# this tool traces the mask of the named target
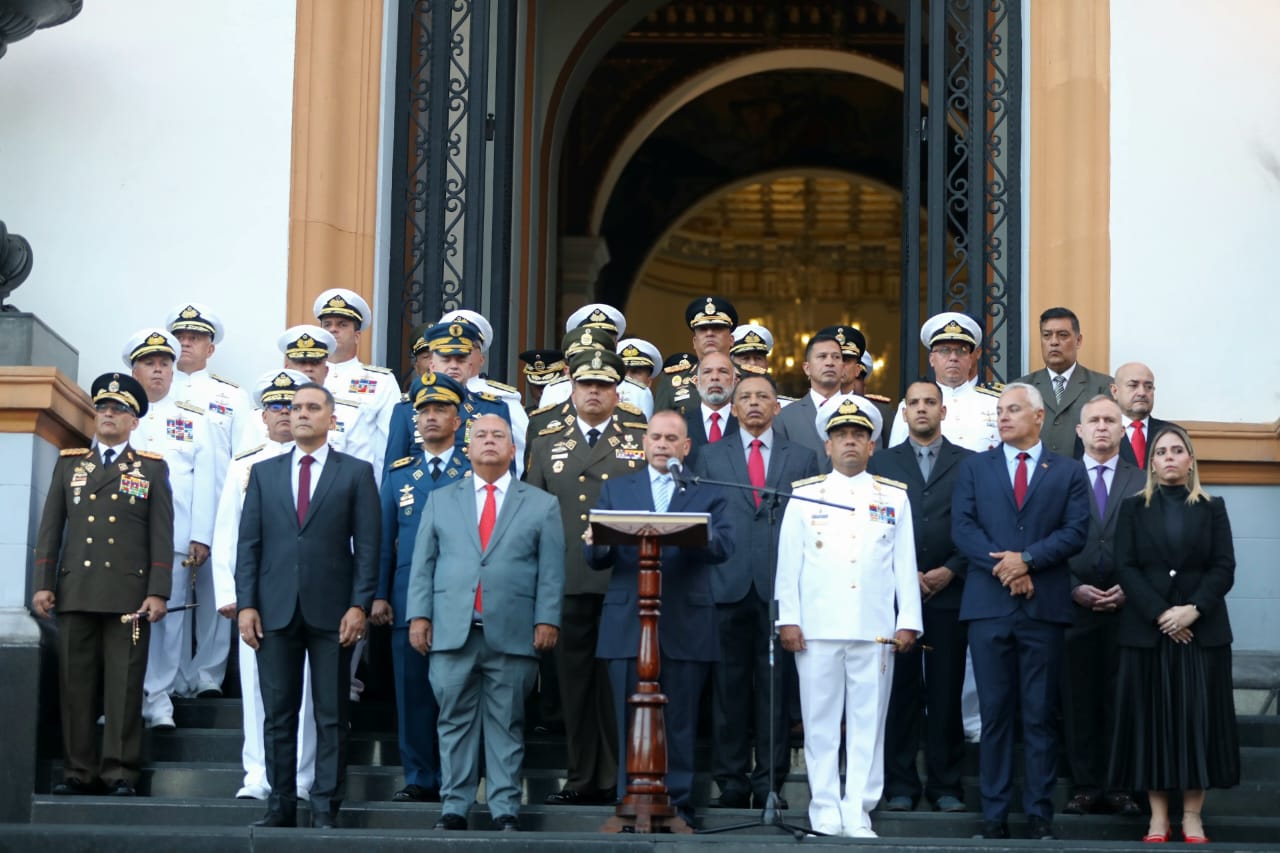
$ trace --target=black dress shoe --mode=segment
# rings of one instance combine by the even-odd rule
[[[982,832],[972,837],[978,839],[1009,839],[1009,831],[1006,823],[997,821],[988,821],[983,824]]]
[[[433,829],[455,831],[468,829],[468,822],[465,816],[444,812],[436,823],[434,824]]]
[[[291,828],[296,827],[296,816],[287,816],[279,812],[269,811],[263,818],[251,824],[253,827],[274,828]]]
[[[53,786],[51,790],[52,794],[61,796],[76,795],[92,795],[97,793],[101,790],[98,784],[81,780],[73,777],[68,777],[61,782]]]
[[[1079,815],[1084,815],[1092,813],[1097,805],[1098,797],[1094,794],[1080,792],[1072,796],[1062,809],[1062,814]]]
[[[1127,817],[1135,817],[1143,814],[1142,808],[1128,792],[1111,792],[1105,795],[1105,801],[1110,810],[1115,814]]]
[[[107,793],[112,796],[123,797],[134,797],[137,793],[134,785],[126,780],[120,779],[112,783],[108,783],[108,788]]]
[[[578,791],[570,789],[563,789],[547,795],[544,800],[545,805],[591,805],[612,804],[615,799],[615,792],[613,788],[606,791]]]
[[[710,808],[722,808],[745,809],[750,807],[751,795],[746,791],[737,790],[729,789],[731,790],[722,791],[720,795],[709,803]]]
[[[1028,838],[1034,840],[1039,840],[1043,841],[1052,840],[1056,840],[1050,821],[1042,817],[1033,815],[1028,817]]]
[[[516,832],[520,831],[519,821],[516,815],[503,815],[494,819],[494,828],[499,831],[508,832]]]
[[[440,802],[440,795],[438,789],[427,788],[416,784],[410,784],[395,793],[391,799],[395,802]]]
[[[336,823],[335,816],[329,812],[313,812],[311,822],[312,828],[321,829],[332,829],[336,828]]]

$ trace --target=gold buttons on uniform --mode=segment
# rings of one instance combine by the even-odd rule
[[[110,524],[111,523],[115,523],[116,521],[116,517],[114,516],[109,516],[108,520]]]
[[[111,567],[111,563],[109,561],[104,564],[105,568],[109,568]]]
[[[86,544],[91,544],[94,542],[93,541],[92,537],[87,537],[86,540]]]
[[[110,537],[107,541],[109,545],[114,545],[114,539]]]
[[[609,478],[609,474],[604,472],[601,476],[602,481],[603,480],[608,480]]]
[[[580,516],[580,520],[585,522],[588,518],[587,514],[581,514]]]
[[[579,498],[580,502],[584,502],[588,499],[587,498],[584,494],[580,494]]]
[[[92,523],[95,521],[95,517],[93,515],[89,515],[87,519],[88,522]]]
[[[84,561],[84,566],[86,567],[90,567],[91,565],[91,561],[87,560]]]
[[[114,500],[118,500],[118,493],[112,493],[111,495],[111,499]]]
[[[580,475],[578,479],[580,483],[585,483],[586,479],[585,475]]]
[[[96,500],[97,495],[95,494],[91,494],[89,497],[90,500]]]

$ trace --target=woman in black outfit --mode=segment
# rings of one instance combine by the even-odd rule
[[[1233,585],[1235,562],[1231,530],[1223,499],[1208,496],[1200,486],[1192,444],[1183,428],[1170,425],[1157,434],[1149,452],[1146,489],[1121,504],[1115,540],[1115,565],[1128,604],[1121,610],[1118,715],[1110,775],[1116,789],[1147,790],[1152,813],[1146,843],[1170,840],[1169,791],[1182,791],[1182,834],[1188,843],[1207,843],[1200,812],[1207,788],[1224,788],[1238,785],[1240,760],[1232,687],[1231,631],[1224,597]]]

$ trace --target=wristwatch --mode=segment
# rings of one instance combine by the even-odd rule
[[[1034,561],[1030,551],[1023,551],[1020,556],[1029,571],[1034,569]]]

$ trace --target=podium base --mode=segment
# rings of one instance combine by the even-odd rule
[[[662,833],[677,834],[694,834],[694,829],[678,815],[676,808],[670,802],[667,794],[628,795],[617,807],[615,816],[610,818],[600,829],[605,833],[625,833],[648,834]]]

